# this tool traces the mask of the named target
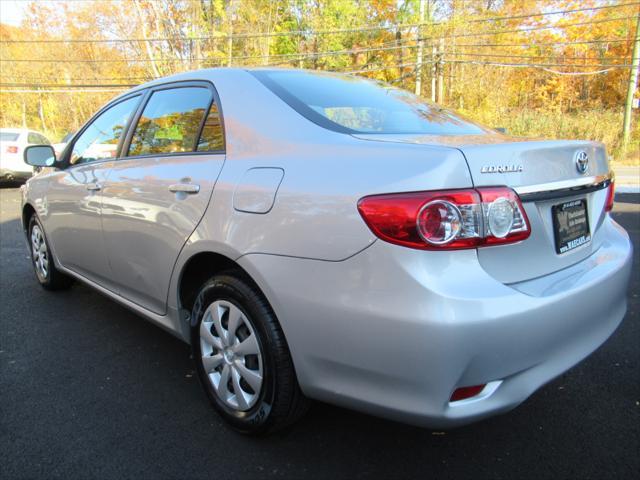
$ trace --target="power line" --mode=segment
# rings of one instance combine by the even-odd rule
[[[549,46],[565,45],[584,44],[614,43],[632,42],[634,40],[628,38],[622,39],[607,39],[585,40],[574,41],[556,42],[540,42],[525,44],[521,43],[509,44],[500,43],[486,44],[456,44],[456,47],[526,47]]]
[[[120,81],[128,81],[132,80],[145,81],[151,81],[155,77],[120,77],[114,78],[102,77],[98,78],[78,77],[66,77],[62,80],[69,81],[93,81],[97,82]],[[0,74],[0,78],[8,78],[20,80],[26,82],[46,82],[51,80],[51,77],[28,77],[18,74]]]
[[[468,23],[473,23],[481,21],[502,20],[506,20],[526,18],[562,14],[606,9],[619,8],[640,5],[640,2],[630,2],[632,3],[604,5],[595,7],[586,7],[574,9],[535,13],[521,14],[518,15],[484,19],[476,20],[472,20]]]
[[[66,89],[68,90],[57,89],[53,90],[49,89],[20,89],[0,90],[0,94],[5,93],[36,93],[40,94],[45,93],[88,93],[117,92],[122,92],[122,87],[117,89]]]
[[[8,83],[0,82],[0,87],[31,87],[54,88],[66,88],[70,87],[85,88],[112,88],[116,87],[121,88],[128,88],[136,86],[136,84],[50,84],[17,83]]]
[[[591,64],[587,65],[581,64],[546,63],[506,63],[485,61],[465,60],[446,60],[445,63],[469,64],[494,66],[515,67],[563,67],[586,68],[631,68],[632,64]]]
[[[1,62],[64,63],[153,63],[180,62],[180,63],[203,62],[208,63],[217,62],[222,65],[226,65],[227,59],[201,58],[193,58],[189,59],[171,58],[147,59],[149,58],[123,59],[28,59],[0,59]],[[418,45],[408,45],[404,44],[385,47],[374,47],[321,52],[304,52],[284,54],[262,55],[250,55],[236,56],[233,60],[282,58],[290,58],[295,61],[326,56],[333,56],[380,51],[392,51],[402,49],[415,49]],[[584,40],[561,42],[547,42],[524,44],[520,43],[510,44],[497,43],[485,44],[456,44],[456,48],[461,47],[528,47],[551,46],[582,44],[590,44],[630,42],[630,39],[598,39],[594,40]],[[414,41],[417,39],[405,39],[400,42]],[[382,44],[398,43],[396,41],[390,41]]]
[[[610,68],[601,70],[589,72],[562,72],[546,68],[541,69],[545,71],[553,74],[567,76],[580,76],[593,75],[607,73],[614,69]]]
[[[487,57],[510,58],[535,59],[538,58],[558,58],[570,60],[594,60],[598,61],[609,60],[630,60],[630,56],[626,56],[620,57],[621,56],[609,57],[597,57],[565,56],[560,54],[548,55],[523,55],[511,54],[475,53],[453,52],[443,52],[447,55],[457,57],[457,56],[474,57]]]
[[[524,55],[510,54],[488,53],[472,53],[445,51],[443,54],[450,57],[478,57],[501,58],[537,59],[544,58],[558,58],[566,60],[601,61],[605,60],[609,61],[618,60],[630,60],[629,56],[595,57],[565,56],[560,54],[542,55]],[[99,82],[112,81],[119,81],[123,80],[128,81],[150,81],[154,77],[127,77],[97,78],[77,77],[65,78],[66,81],[85,81],[90,80]],[[0,74],[0,78],[8,78],[26,81],[36,82],[49,80],[51,78],[39,77],[27,77],[17,74]],[[316,56],[322,56],[334,54],[343,54],[343,52],[351,52],[355,50],[349,50],[347,51],[319,52]],[[292,59],[286,62],[271,63],[263,66],[277,66],[295,62],[301,59]],[[385,48],[372,48],[368,49],[358,50],[359,52],[366,51],[373,51],[388,50]],[[405,48],[415,48],[415,45]],[[316,53],[310,56],[315,57]]]
[[[629,68],[633,65],[624,64],[604,65],[589,64],[591,65],[552,63],[510,63],[464,60],[445,60],[445,63],[466,64],[518,68],[539,68],[550,73],[561,75],[589,75],[605,73],[618,68]],[[46,84],[18,83],[0,83],[0,88],[8,87],[12,89],[0,90],[0,93],[66,93],[89,92],[107,92],[120,91],[125,88],[139,86],[135,84],[58,84]],[[365,73],[414,67],[418,64],[413,62],[399,65],[393,65],[377,67],[370,67],[353,70],[349,70],[337,73],[354,74]],[[602,70],[585,72],[561,72],[553,70],[546,67],[600,68],[606,67]],[[415,69],[392,81],[394,83],[414,74]],[[421,63],[425,64],[432,64],[438,61]]]
[[[346,33],[355,33],[385,30],[404,30],[419,27],[443,25],[446,22],[432,22],[430,23],[414,23],[371,26],[363,26],[340,29],[326,30],[294,30],[283,32],[243,33],[230,35],[224,34],[195,37],[164,37],[142,38],[106,39],[53,39],[31,40],[7,40],[2,42],[7,44],[50,43],[118,43],[143,42],[190,41],[239,39],[306,35],[310,36]],[[621,8],[631,6],[640,5],[640,1],[616,5],[606,5],[548,12],[534,13],[511,16],[469,20],[465,23],[476,23],[532,17],[606,9]],[[636,18],[634,17],[617,17],[619,18],[595,20],[591,22],[572,24],[577,25],[613,21],[621,19]],[[520,29],[514,31],[525,31],[548,28],[562,28],[573,25],[567,25],[535,27],[527,29]],[[457,36],[472,36],[476,34],[462,34],[445,37],[450,38]],[[513,32],[514,30],[502,32],[505,33]]]
[[[474,37],[492,35],[497,35],[507,33],[521,33],[549,29],[560,29],[575,26],[591,25],[595,24],[604,23],[622,20],[635,19],[635,16],[627,16],[623,17],[617,17],[605,19],[593,20],[586,22],[580,22],[558,25],[549,25],[523,28],[519,28],[507,30],[497,30],[484,32],[468,33],[446,35],[431,37],[423,37],[422,40],[445,39],[469,37]]]
[[[415,67],[417,64],[417,62],[413,62],[411,63],[407,63],[399,65],[393,65],[381,67],[365,68],[354,70],[349,70],[336,73],[339,73],[351,74],[362,73],[388,70],[391,69],[399,69],[409,67]],[[423,61],[422,64],[425,65],[436,63],[438,61]]]

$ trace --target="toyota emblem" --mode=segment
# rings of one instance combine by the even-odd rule
[[[581,174],[585,174],[588,169],[589,159],[588,155],[586,151],[578,151],[575,155],[575,160],[577,171]]]

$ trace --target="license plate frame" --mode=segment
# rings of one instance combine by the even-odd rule
[[[554,233],[555,247],[557,254],[565,254],[579,247],[589,243],[591,240],[591,234],[588,215],[587,199],[579,199],[565,202],[558,204],[552,206],[552,213]]]

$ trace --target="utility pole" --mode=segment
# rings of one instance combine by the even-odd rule
[[[435,43],[432,47],[432,65],[431,69],[432,73],[431,78],[431,98],[432,102],[436,103],[436,93],[437,71],[437,63],[436,59],[437,57],[437,53]]]
[[[416,70],[415,95],[421,95],[422,85],[422,74],[423,52],[424,47],[423,30],[423,25],[425,18],[425,6],[426,0],[420,0],[419,13],[419,21],[420,25],[418,29],[418,44],[416,66]]]
[[[227,32],[228,35],[227,40],[227,66],[231,67],[233,59],[233,21],[234,5],[234,1],[230,0],[228,7],[227,21],[228,25]]]
[[[635,92],[638,84],[638,77],[640,66],[640,10],[636,16],[636,27],[635,38],[632,57],[632,65],[629,76],[627,95],[624,114],[623,133],[623,151],[626,152],[630,136],[632,106]]]
[[[396,41],[397,63],[399,67],[399,70],[401,86],[404,87],[405,83],[404,75],[403,75],[401,66],[404,65],[403,51],[402,46],[402,34],[400,29],[396,26],[396,35],[395,37]]]
[[[194,37],[192,40],[191,52],[193,61],[192,68],[199,69],[201,68],[200,60],[201,58],[201,54],[200,37],[201,33],[200,24],[200,17],[199,6],[195,1],[192,6],[192,33]]]
[[[444,38],[441,38],[439,44],[438,67],[438,96],[437,103],[442,104],[444,103]]]

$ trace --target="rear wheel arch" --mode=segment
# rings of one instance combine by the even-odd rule
[[[22,210],[22,224],[23,230],[27,235],[30,220],[33,215],[36,215],[36,211],[34,207],[30,203],[26,203]]]
[[[256,288],[263,296],[268,301],[266,296],[263,291],[247,271],[236,262],[230,258],[222,254],[210,251],[203,251],[195,254],[188,259],[182,268],[178,281],[178,297],[180,308],[191,311],[201,287],[214,276],[224,272],[230,274],[248,282],[252,286]]]

